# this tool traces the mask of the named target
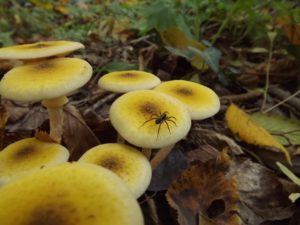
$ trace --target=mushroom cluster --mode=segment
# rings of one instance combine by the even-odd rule
[[[134,146],[140,147],[149,160],[151,157],[152,149],[160,149],[151,160],[152,169],[156,168],[162,160],[166,157],[173,147],[175,143],[185,137],[190,129],[192,120],[200,120],[208,118],[216,114],[220,108],[220,102],[218,97],[212,89],[200,84],[183,80],[174,80],[161,83],[158,77],[152,74],[141,71],[119,71],[106,74],[101,77],[98,82],[99,87],[107,91],[111,91],[119,93],[125,93],[115,100],[111,106],[109,111],[109,115],[111,123],[121,137]]]
[[[84,47],[81,43],[66,41],[48,41],[3,48],[0,49],[0,59],[17,60],[16,66],[6,73],[0,82],[0,93],[2,97],[16,101],[39,101],[48,109],[50,125],[50,140],[46,141],[36,138],[26,138],[8,146],[0,152],[0,209],[0,220],[3,225],[47,224],[64,225],[78,224],[91,225],[140,225],[144,224],[142,213],[136,199],[144,193],[150,183],[152,172],[167,155],[176,143],[185,137],[191,128],[192,120],[201,120],[212,116],[218,112],[220,107],[219,98],[212,89],[199,84],[182,80],[175,80],[162,83],[158,77],[148,72],[131,70],[114,72],[103,75],[98,82],[99,87],[103,90],[122,94],[112,104],[109,111],[109,117],[112,125],[125,143],[107,143],[96,146],[86,151],[77,162],[69,163],[69,151],[60,144],[63,131],[63,107],[68,101],[67,95],[86,84],[92,76],[92,67],[87,61],[77,58],[64,57],[68,53]],[[152,149],[158,149],[157,153],[152,157]]]
[[[81,87],[88,82],[92,75],[92,67],[88,62],[82,59],[64,57],[66,54],[84,47],[81,43],[68,41],[49,41],[47,42],[39,42],[31,44],[26,44],[1,48],[0,51],[0,59],[14,60],[18,60],[17,66],[6,73],[0,82],[0,93],[2,97],[16,101],[41,101],[43,105],[47,108],[49,114],[50,128],[50,137],[58,143],[61,141],[63,120],[63,107],[68,101],[67,95],[73,91]]]

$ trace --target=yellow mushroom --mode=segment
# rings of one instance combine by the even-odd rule
[[[150,73],[142,71],[130,70],[128,71],[124,71],[112,72],[104,75],[99,79],[98,83],[99,87],[105,90],[118,93],[125,93],[130,91],[137,90],[150,89],[156,86],[161,82],[159,78],[156,76]]]
[[[220,107],[220,102],[218,97],[215,92],[211,89],[203,85],[196,83],[188,81],[182,80],[173,80],[171,81],[165,82],[161,84],[154,88],[154,90],[163,93],[167,94],[177,99],[183,103],[188,109],[190,113],[192,120],[200,120],[205,119],[214,115],[219,111]]]
[[[7,185],[0,189],[0,217],[1,225],[39,225],[43,224],[52,225],[144,225],[141,209],[136,200],[127,186],[119,177],[112,172],[104,168],[92,164],[82,163],[65,163],[55,167],[43,170],[31,175],[29,175]]]
[[[85,152],[82,156],[78,161],[81,162],[92,163],[106,168],[112,171],[120,177],[128,186],[136,198],[140,197],[145,191],[150,183],[152,173],[151,166],[147,158],[141,152],[134,148],[130,146],[124,144],[110,143],[102,144],[92,148]]]
[[[177,100],[169,96],[150,90],[139,90],[124,94],[113,102],[109,111],[111,123],[121,136],[130,143],[140,147],[149,148],[158,148],[165,147],[178,141],[184,137],[189,131],[191,124],[191,119],[185,107]]]
[[[50,137],[60,143],[62,132],[63,114],[62,107],[68,100],[66,96],[71,92],[81,87],[88,82],[92,75],[92,68],[90,64],[84,60],[76,58],[57,58],[54,59],[27,64],[16,67],[7,72],[2,79],[0,83],[0,94],[5,98],[17,101],[42,101],[42,104],[48,108],[50,124]]]
[[[18,45],[0,48],[0,59],[4,59],[25,60],[29,60],[43,58],[60,55],[65,55],[69,53],[84,47],[84,45],[78,42],[68,41],[43,41],[39,42],[35,42],[37,43]]]
[[[11,181],[26,175],[44,168],[50,167],[67,161],[69,157],[69,151],[63,146],[55,143],[45,142],[39,140],[35,138],[27,138],[16,142],[9,145],[0,152],[0,186],[1,186]]]
[[[114,101],[110,108],[109,115],[112,125],[125,140],[134,145],[143,148],[148,158],[150,158],[152,148],[161,148],[157,154],[159,163],[172,148],[170,147],[186,136],[191,126],[191,118],[185,106],[184,106],[176,99],[164,94],[150,90],[139,90],[126,93]]]

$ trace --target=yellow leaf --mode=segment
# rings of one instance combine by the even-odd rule
[[[172,47],[182,49],[186,49],[189,47],[193,47],[203,51],[206,49],[205,45],[197,41],[186,36],[186,34],[181,30],[177,27],[171,27],[160,33],[161,38],[164,43],[165,44]],[[191,60],[191,64],[197,68],[200,69],[204,70],[208,68],[208,67],[204,61],[199,55],[195,55]]]
[[[42,8],[46,10],[50,10],[50,11],[54,9],[52,8],[54,8],[52,3],[46,1],[38,0],[31,0],[31,3],[38,7]]]
[[[288,151],[266,130],[254,121],[247,113],[240,109],[235,105],[231,104],[226,111],[225,118],[227,125],[232,132],[238,136],[244,141],[249,144],[257,146],[266,147],[273,147],[283,152],[289,164],[292,164],[290,155]]]

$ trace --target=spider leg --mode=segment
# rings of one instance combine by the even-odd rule
[[[171,134],[170,128],[168,123],[166,119],[164,122],[166,123],[169,133]]]
[[[172,116],[168,116],[167,119],[173,119],[177,120],[176,117]]]
[[[147,120],[139,127],[139,128],[145,125],[146,123],[156,119],[157,118],[151,118]]]
[[[165,120],[171,122],[176,126],[177,126],[176,122],[173,120],[169,119]]]
[[[160,131],[160,130],[162,123],[160,123],[158,128],[157,137],[156,139],[158,139],[158,138]]]

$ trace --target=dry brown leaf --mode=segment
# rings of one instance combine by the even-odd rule
[[[241,159],[243,158],[234,160],[230,169],[230,174],[235,176],[238,184],[238,188],[240,195],[240,214],[242,219],[246,225],[257,225],[267,221],[276,221],[289,218],[294,214],[293,205],[288,198],[288,194],[284,191],[283,187],[275,173],[269,169],[257,163],[252,162],[248,159]]]
[[[170,186],[166,194],[167,199],[169,203],[178,212],[178,221],[180,225],[197,225],[198,213],[210,219],[214,224],[223,225],[227,224],[234,225],[242,224],[238,215],[239,209],[238,203],[239,201],[239,195],[235,178],[227,174],[230,167],[231,162],[226,153],[222,153],[219,158],[208,161],[204,163],[199,163],[192,166],[179,175],[179,176]]]
[[[65,115],[64,120],[64,124],[63,141],[66,145],[70,152],[70,160],[76,160],[87,150],[95,146],[100,144],[100,142],[91,129],[87,125],[78,111],[75,107],[71,105],[67,105],[64,109]]]
[[[54,143],[58,143],[53,139],[51,138],[47,132],[41,130],[37,130],[35,133],[35,138],[41,141],[45,142]]]
[[[240,109],[236,105],[232,104],[228,107],[226,112],[225,117],[227,125],[231,131],[244,141],[249,144],[261,147],[266,147],[275,148],[283,152],[289,164],[292,164],[290,155],[288,151],[266,130],[254,121],[247,113]]]

